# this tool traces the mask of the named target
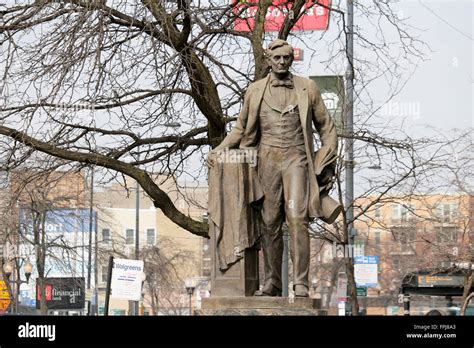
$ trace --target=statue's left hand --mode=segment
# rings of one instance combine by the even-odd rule
[[[317,180],[320,187],[322,187],[326,186],[326,190],[329,191],[332,187],[334,174],[334,170],[330,166],[326,166],[323,170],[320,175],[317,176]]]

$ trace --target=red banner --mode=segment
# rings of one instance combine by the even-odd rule
[[[329,12],[328,8],[331,0],[308,0],[303,8],[305,12],[292,28],[292,30],[327,30],[329,19]],[[240,17],[234,21],[234,30],[239,31],[248,32],[253,30],[255,19],[257,13],[259,0],[232,0],[233,2],[238,1],[239,3],[233,10],[234,15]],[[279,31],[284,21],[287,16],[297,16],[292,13],[293,1],[289,0],[273,0],[272,5],[268,9],[265,20],[264,29],[266,32],[275,31]]]

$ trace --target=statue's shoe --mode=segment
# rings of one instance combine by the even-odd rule
[[[268,286],[265,286],[262,290],[258,290],[255,292],[255,296],[266,296],[277,297],[281,297],[282,293],[282,291],[276,287],[272,285]]]
[[[294,288],[294,293],[295,297],[309,297],[309,293],[308,288],[307,286],[300,284],[296,284]]]

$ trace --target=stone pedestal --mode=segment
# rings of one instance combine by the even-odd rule
[[[259,273],[258,250],[251,248],[246,249],[243,253],[243,257],[238,261],[230,266],[225,272],[221,272],[217,258],[216,232],[212,223],[210,227],[211,245],[211,262],[212,266],[211,271],[211,298],[226,297],[252,296],[259,287]]]
[[[202,300],[202,308],[195,311],[195,315],[284,315],[327,315],[327,311],[320,309],[321,303],[320,299],[302,298],[266,297],[231,297],[207,298]]]

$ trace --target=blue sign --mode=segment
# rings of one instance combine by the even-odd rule
[[[356,256],[354,259],[354,263],[357,264],[378,264],[378,256]]]
[[[378,286],[378,256],[358,256],[354,258],[354,275],[357,287]]]
[[[46,212],[46,215],[44,228],[46,233],[62,233],[85,232],[89,231],[90,212],[89,209],[54,209]],[[30,209],[20,209],[20,224],[27,233],[32,233],[33,225],[33,219]],[[93,212],[92,222],[93,230],[95,227],[96,213]]]

